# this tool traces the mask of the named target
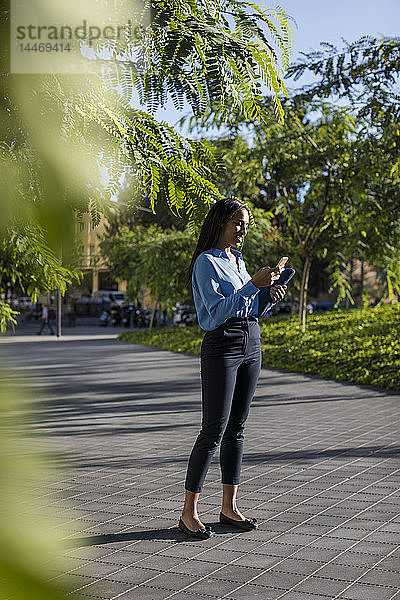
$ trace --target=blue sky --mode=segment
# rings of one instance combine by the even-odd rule
[[[317,48],[322,40],[336,44],[340,44],[342,37],[349,41],[354,41],[364,35],[387,36],[393,36],[400,35],[400,4],[398,0],[336,0],[332,2],[321,0],[281,0],[280,5],[288,15],[293,16],[298,26],[294,27],[295,43],[294,57],[299,52]],[[260,6],[266,3],[257,1]]]
[[[348,42],[353,42],[365,35],[371,35],[377,37],[400,35],[400,4],[398,0],[382,0],[378,1],[364,0],[336,0],[332,2],[321,0],[282,0],[280,4],[287,14],[294,18],[293,28],[294,36],[294,47],[292,60],[296,60],[300,53],[320,48],[320,42],[328,42],[340,47],[343,38]],[[299,85],[299,81],[295,84],[288,80],[288,86]],[[257,1],[260,6],[265,3]]]
[[[293,61],[298,56],[300,52],[318,48],[321,41],[329,42],[341,47],[341,37],[350,42],[357,40],[364,35],[383,36],[400,36],[400,0],[336,0],[332,1],[322,0],[282,0],[273,2],[254,0],[260,6],[274,7],[278,4],[284,9],[287,14],[294,18],[297,24],[293,24],[294,36],[294,42]],[[174,124],[183,115],[172,107],[168,105],[167,109],[157,111],[156,117]],[[288,81],[289,87],[294,87],[293,83]]]

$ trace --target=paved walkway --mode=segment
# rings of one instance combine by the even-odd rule
[[[73,561],[69,582],[85,596],[104,599],[143,600],[218,600],[321,600],[325,599],[400,600],[400,518],[398,417],[400,395],[263,368],[246,430],[245,454],[239,502],[241,510],[260,521],[260,530],[242,533],[218,524],[220,487],[217,457],[209,472],[199,508],[202,519],[214,528],[216,536],[206,541],[188,540],[176,527],[182,503],[186,461],[200,424],[200,391],[199,358],[118,342],[109,328],[92,336],[78,330],[65,338],[26,336],[3,338],[0,344],[19,380],[22,373],[30,377],[30,385],[41,392],[44,402],[31,415],[31,426],[57,451],[54,460],[63,467],[55,482],[42,489],[42,503],[53,510],[67,506],[72,510],[63,528],[78,547],[67,552]]]

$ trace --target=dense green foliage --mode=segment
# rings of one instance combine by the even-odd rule
[[[400,209],[399,194],[400,160],[400,130],[398,125],[400,113],[399,79],[400,63],[400,41],[399,37],[378,39],[371,36],[364,36],[353,43],[345,43],[341,49],[323,42],[319,50],[303,54],[287,71],[287,77],[296,80],[305,73],[311,74],[316,78],[314,83],[296,91],[296,101],[301,102],[320,101],[325,98],[332,100],[343,99],[355,118],[357,126],[353,157],[348,162],[348,168],[344,181],[355,185],[357,190],[353,213],[347,227],[348,231],[342,242],[335,275],[340,276],[340,262],[342,258],[357,257],[376,269],[384,283],[382,292],[392,301],[395,297],[394,290],[400,295],[399,246]],[[338,277],[339,291],[343,296],[343,278]]]
[[[48,246],[42,231],[38,228],[29,228],[11,230],[4,238],[0,238],[0,293],[5,294],[9,287],[18,286],[24,294],[30,295],[35,302],[41,290],[52,291],[58,288],[64,293],[67,286],[79,278],[79,274],[63,266],[60,260]],[[16,324],[15,317],[18,313],[11,310],[9,304],[0,300],[0,331],[6,331],[7,325]]]
[[[26,242],[18,232],[25,227],[41,234],[41,261],[33,261],[35,285],[48,289],[42,282],[58,279],[62,289],[74,276],[73,270],[59,269],[70,266],[65,257],[72,245],[74,211],[88,211],[95,225],[107,204],[116,195],[125,177],[132,181],[128,203],[131,207],[146,204],[154,211],[157,205],[167,205],[176,216],[185,218],[192,232],[203,219],[212,202],[221,196],[217,185],[221,166],[212,146],[208,143],[189,139],[167,124],[158,122],[151,114],[171,98],[178,109],[189,105],[194,114],[200,115],[208,105],[214,104],[223,119],[228,106],[252,121],[260,121],[268,116],[262,109],[262,88],[269,89],[274,99],[273,113],[282,121],[283,115],[278,93],[285,93],[283,75],[287,67],[292,38],[286,15],[281,9],[263,10],[251,3],[226,0],[216,3],[212,0],[151,0],[152,21],[140,27],[140,34],[134,39],[106,40],[97,49],[96,60],[89,59],[88,76],[38,75],[15,76],[9,72],[9,3],[0,12],[0,66],[4,75],[0,82],[0,129],[2,136],[0,147],[0,178],[3,193],[0,224],[0,241],[7,245],[10,255]],[[10,262],[3,269],[5,282],[0,291],[0,323],[3,329],[13,318],[3,293],[20,278]],[[27,288],[31,282],[30,263],[24,262]],[[139,96],[143,111],[132,107],[135,94]],[[61,240],[63,244],[63,261],[58,263],[54,255],[60,256]],[[82,19],[78,5],[76,19]]]
[[[372,36],[365,36],[352,43],[345,42],[342,48],[338,49],[334,45],[322,42],[320,50],[304,53],[295,63],[291,64],[287,72],[287,78],[298,80],[305,72],[311,72],[317,77],[314,84],[305,86],[301,95],[309,100],[315,98],[328,98],[334,96],[345,99],[351,103],[360,118],[368,117],[375,126],[376,120],[382,120],[383,115],[386,122],[398,120],[400,108],[398,93],[398,86],[400,66],[400,38],[387,38],[378,39]]]
[[[392,301],[400,294],[399,247],[400,211],[399,186],[400,164],[399,157],[400,135],[398,117],[400,113],[399,79],[400,44],[398,39],[377,39],[365,37],[339,50],[323,42],[321,51],[306,54],[287,70],[288,76],[296,79],[306,72],[313,74],[314,83],[293,91],[292,98],[283,101],[285,124],[273,123],[249,124],[243,116],[232,113],[228,127],[211,106],[201,118],[193,116],[188,119],[189,128],[209,137],[209,129],[223,127],[223,134],[212,142],[220,149],[227,168],[227,176],[220,184],[223,191],[251,200],[256,206],[275,212],[278,229],[277,240],[284,254],[288,254],[301,277],[300,312],[304,329],[309,273],[316,261],[327,264],[333,290],[337,288],[338,298],[352,302],[353,264],[354,259],[376,270],[382,283],[381,293]],[[359,299],[363,294],[364,281],[361,277]],[[341,99],[340,107],[335,101]]]
[[[398,263],[400,219],[400,203],[398,179],[393,169],[393,148],[398,140],[398,128],[394,122],[372,133],[367,122],[352,117],[348,110],[325,102],[307,101],[296,97],[285,102],[285,124],[276,123],[249,128],[253,136],[243,136],[234,129],[215,140],[227,165],[229,176],[220,183],[229,192],[249,201],[271,214],[276,228],[273,234],[279,252],[290,257],[301,281],[300,304],[300,321],[305,325],[305,312],[310,272],[316,262],[324,261],[328,265],[332,289],[337,288],[338,298],[353,302],[351,291],[351,265],[353,260],[362,261],[382,274],[382,278],[386,283],[383,292],[393,299],[395,291],[399,293]]]
[[[135,300],[140,294],[141,290],[150,294],[153,300],[159,302],[161,306],[171,310],[178,301],[183,302],[191,301],[191,292],[186,285],[187,271],[195,246],[195,239],[188,229],[181,231],[173,227],[164,228],[154,224],[148,227],[141,225],[132,226],[128,224],[115,227],[110,227],[100,243],[101,251],[105,263],[112,270],[115,277],[128,282],[128,296]],[[272,265],[276,263],[280,256],[272,237],[273,229],[270,223],[271,214],[250,206],[256,225],[251,226],[242,249],[248,271],[252,274],[268,263]]]
[[[306,334],[302,334],[296,316],[284,316],[260,321],[263,358],[263,366],[311,374],[327,378],[361,384],[368,384],[389,389],[400,390],[400,307],[387,305],[374,308],[342,310],[326,313],[315,313],[309,317],[309,326]],[[139,331],[122,333],[119,339],[135,343],[152,345],[163,349],[194,354],[199,354],[204,331],[196,326],[191,328],[162,328],[151,331]]]
[[[286,94],[283,77],[288,65],[292,42],[292,36],[287,17],[281,8],[262,9],[250,2],[202,0],[151,0],[152,23],[140,29],[137,39],[104,40],[103,50],[114,59],[105,63],[101,60],[103,88],[96,94],[83,96],[77,104],[79,112],[89,127],[98,126],[109,135],[102,158],[110,177],[108,193],[116,192],[125,173],[133,175],[135,182],[129,204],[134,208],[139,199],[154,210],[157,203],[167,204],[175,214],[187,218],[189,227],[194,231],[213,202],[220,197],[218,186],[221,168],[211,145],[204,141],[194,141],[179,134],[175,128],[157,120],[151,115],[170,100],[179,111],[189,105],[191,113],[200,117],[210,105],[225,122],[228,112],[234,111],[250,122],[259,122],[274,117],[283,122],[283,112],[279,94]],[[267,108],[262,101],[262,94],[266,89],[272,94],[272,102]],[[138,94],[142,110],[132,108]],[[104,95],[104,88],[115,93]],[[130,56],[128,61],[120,57]]]
[[[28,408],[39,411],[38,393],[18,371],[13,372],[13,378],[0,367],[0,461],[0,598],[18,600],[57,600],[81,598],[80,594],[67,594],[64,590],[72,589],[68,577],[61,574],[70,572],[74,565],[66,554],[71,548],[71,539],[65,540],[74,533],[78,536],[78,528],[72,524],[74,516],[53,501],[47,503],[42,499],[46,491],[55,489],[57,480],[54,476],[54,459],[49,448],[39,444],[37,437],[32,444],[32,429],[27,423],[26,415]],[[10,382],[18,379],[20,386]]]
[[[247,120],[258,120],[266,117],[259,105],[262,95],[262,84],[272,92],[275,103],[275,113],[278,118],[284,118],[278,94],[285,91],[283,76],[288,66],[293,37],[288,18],[280,6],[272,9],[258,7],[254,2],[231,0],[151,0],[151,24],[140,31],[137,41],[123,39],[104,42],[106,48],[116,58],[107,75],[112,86],[121,86],[127,100],[133,89],[137,91],[142,105],[147,105],[151,111],[166,104],[169,97],[178,110],[188,104],[195,115],[201,115],[207,106],[213,105],[223,118],[229,109],[243,113]],[[121,56],[130,56],[130,61],[121,60]]]

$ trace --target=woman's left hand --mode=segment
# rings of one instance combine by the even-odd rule
[[[270,294],[271,298],[274,303],[281,301],[284,297],[286,292],[287,286],[277,285],[275,285],[270,288]]]

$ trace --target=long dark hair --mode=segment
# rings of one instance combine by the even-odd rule
[[[201,228],[197,244],[187,271],[187,280],[186,284],[189,289],[191,288],[192,276],[194,265],[197,258],[203,251],[213,248],[217,244],[223,225],[231,219],[237,211],[243,208],[247,210],[250,218],[251,213],[247,205],[234,198],[223,198],[215,203],[211,208],[205,218]]]

